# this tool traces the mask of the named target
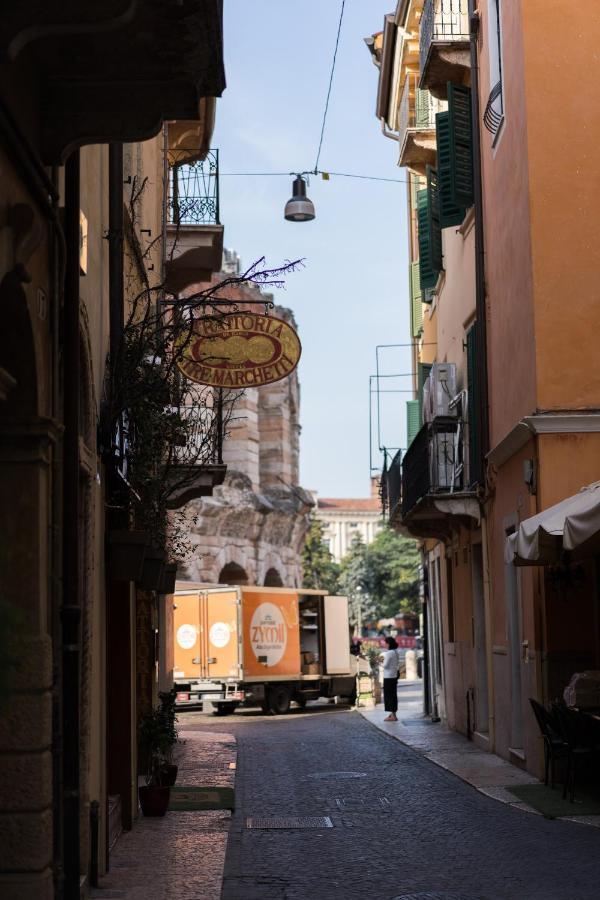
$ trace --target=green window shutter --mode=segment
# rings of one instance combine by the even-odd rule
[[[419,400],[410,400],[406,402],[407,428],[407,449],[411,444],[421,427],[421,412]]]
[[[419,188],[419,177],[412,175],[410,177],[410,189],[411,209],[416,211],[417,207],[417,195]]]
[[[452,157],[450,145],[450,126],[449,119],[450,115],[448,111],[436,114],[437,169],[439,182],[440,216],[440,225],[442,229],[453,226],[460,225],[465,215],[465,209],[455,205],[452,201],[453,184],[452,177]]]
[[[451,189],[450,200],[456,207],[469,208],[474,202],[473,187],[473,150],[470,88],[460,85],[448,83],[448,103],[451,170]]]
[[[417,211],[420,277],[420,286],[422,291],[429,287],[433,287],[437,281],[438,274],[433,268],[431,264],[431,242],[428,205],[428,189],[422,189],[417,192]]]
[[[427,188],[417,191],[417,215],[419,242],[420,284],[422,291],[435,286],[438,275],[442,268],[442,249],[441,232],[439,218],[439,203],[437,171],[427,166]]]
[[[442,241],[440,217],[439,182],[437,170],[429,166],[427,168],[427,183],[431,236],[431,254],[432,266],[438,273],[443,269],[442,252]]]
[[[477,323],[474,324],[467,334],[467,362],[468,398],[469,452],[469,480],[472,485],[481,481],[481,460],[479,414],[479,395],[477,379]]]
[[[428,90],[417,88],[415,99],[415,123],[417,128],[432,128],[433,124],[431,112],[432,108],[432,99]]]
[[[410,263],[410,285],[411,307],[411,333],[413,337],[418,337],[423,329],[423,321],[422,294],[420,286],[419,267],[419,261]]]

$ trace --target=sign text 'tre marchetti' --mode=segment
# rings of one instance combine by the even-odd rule
[[[188,378],[198,383],[227,388],[255,387],[278,381],[291,373],[297,366],[301,353],[300,341],[294,329],[285,321],[275,317],[247,312],[237,312],[218,317],[203,317],[195,320],[192,332],[181,336],[178,345],[180,356],[178,363],[180,369]]]

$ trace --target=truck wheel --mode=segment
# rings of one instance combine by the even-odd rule
[[[219,716],[222,716],[230,714],[233,714],[236,708],[237,704],[229,702],[220,702],[215,705],[215,707],[212,714]]]
[[[357,695],[356,684],[355,684],[352,691],[346,698],[347,700],[350,705],[354,706],[356,705]]]
[[[274,715],[280,715],[285,714],[290,710],[291,696],[290,690],[284,686],[275,686],[269,690],[268,700],[270,712]]]

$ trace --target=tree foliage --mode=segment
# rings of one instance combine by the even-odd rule
[[[341,591],[350,597],[356,605],[360,602],[362,620],[392,617],[399,613],[417,614],[419,610],[419,555],[416,542],[400,535],[389,527],[384,527],[370,545],[365,545],[359,536],[355,537],[349,552],[342,561],[339,582]]]
[[[323,523],[312,516],[311,521],[306,537],[302,553],[303,577],[303,585],[308,588],[325,590],[334,595],[338,593],[339,566],[334,560],[325,541]]]

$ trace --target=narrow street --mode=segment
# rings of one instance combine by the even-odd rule
[[[282,717],[267,717],[257,710],[240,711],[224,720],[194,713],[182,717],[186,730],[228,730],[238,740],[238,767],[236,783],[236,811],[232,821],[225,866],[222,900],[307,900],[314,897],[335,900],[365,896],[385,900],[587,900],[597,899],[600,876],[600,833],[598,829],[521,812],[486,797],[376,729],[348,707],[316,704]],[[258,829],[248,827],[249,818],[328,817],[334,827]]]

